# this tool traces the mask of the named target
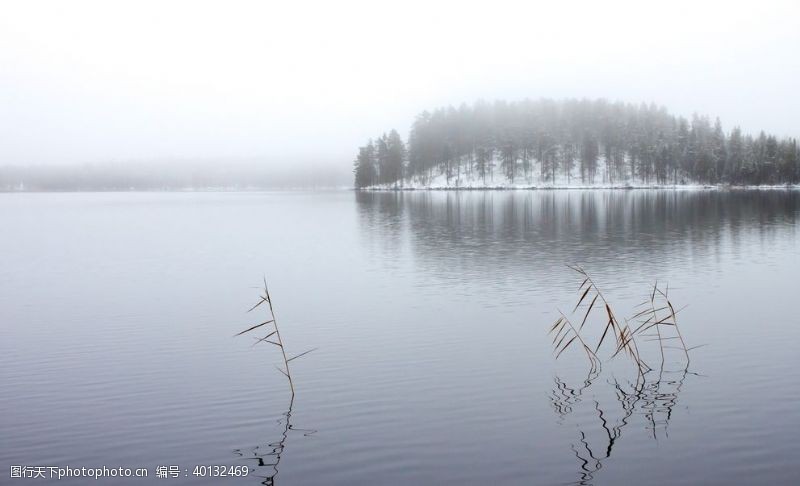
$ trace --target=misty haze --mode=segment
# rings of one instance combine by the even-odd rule
[[[800,96],[800,7],[794,2],[549,2],[266,2],[244,1],[104,2],[5,2],[0,13],[0,484],[236,484],[291,485],[739,485],[796,483],[800,448],[797,276],[800,271]]]

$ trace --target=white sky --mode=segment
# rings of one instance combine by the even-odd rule
[[[693,112],[720,116],[726,129],[738,124],[751,133],[762,129],[781,135],[800,136],[800,2],[606,1],[485,2],[381,1],[215,1],[0,1],[0,164],[95,162],[107,160],[166,160],[223,157],[264,157],[276,160],[330,160],[349,165],[359,143],[395,126],[405,137],[415,114],[444,104],[499,99],[583,97],[664,104],[673,113],[689,115]]]

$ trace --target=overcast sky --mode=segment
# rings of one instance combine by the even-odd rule
[[[520,2],[350,1],[211,2],[191,1],[9,1],[0,2],[0,164],[60,163],[260,156],[272,160],[325,160],[349,165],[359,143],[395,126],[405,137],[416,113],[445,104],[500,99],[583,97],[664,104],[672,113],[690,115],[695,112],[721,117],[726,130],[737,124],[750,133],[763,129],[778,135],[800,136],[800,1],[701,2],[529,1]]]

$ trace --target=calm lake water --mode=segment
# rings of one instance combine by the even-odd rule
[[[149,468],[150,479],[62,479],[58,484],[180,484],[381,485],[385,484],[664,485],[796,484],[800,479],[800,283],[800,193],[787,191],[565,191],[424,192],[1,194],[0,204],[0,484],[43,481],[9,479],[11,465]],[[624,358],[605,364],[602,376],[587,379],[586,358],[572,348],[555,361],[547,331],[560,309],[571,311],[580,281],[564,264],[580,263],[594,276],[619,314],[628,316],[656,280],[669,286],[671,300],[680,307],[680,327],[692,351],[688,372],[683,371],[679,354],[669,356],[665,371],[636,396],[629,393],[630,370]],[[292,355],[316,346],[320,349],[292,363],[297,392],[286,428],[290,397],[286,380],[273,366],[281,361],[276,348],[233,334],[264,319],[262,308],[245,313],[257,301],[262,275],[268,279],[283,337]],[[204,479],[191,476],[195,465],[248,465],[246,478]],[[180,478],[155,479],[156,466],[179,466]]]

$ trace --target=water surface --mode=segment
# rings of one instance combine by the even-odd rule
[[[799,193],[786,191],[562,191],[425,192],[0,194],[0,475],[6,483],[11,465],[147,467],[153,477],[156,466],[175,465],[190,471],[169,484],[618,484],[789,484],[798,481],[800,380],[797,299]],[[579,263],[594,275],[622,315],[642,300],[655,280],[669,284],[671,300],[686,306],[679,318],[688,344],[709,344],[693,351],[688,374],[676,359],[636,397],[623,394],[614,384],[627,384],[626,366],[608,364],[603,376],[587,381],[585,357],[569,351],[555,362],[546,332],[558,309],[571,310],[579,280],[564,264]],[[293,362],[297,392],[286,427],[290,398],[275,349],[233,335],[265,315],[247,312],[266,273],[285,342],[296,353],[318,346],[316,352]],[[194,465],[249,465],[248,478],[203,481],[190,476]],[[61,480],[59,484],[87,484],[85,479]]]

